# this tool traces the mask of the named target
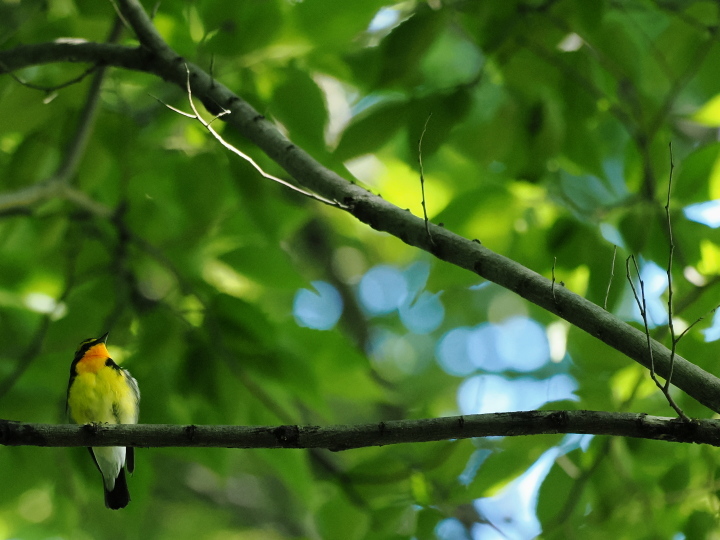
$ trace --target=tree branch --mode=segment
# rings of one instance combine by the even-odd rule
[[[281,134],[275,127],[247,103],[195,65],[188,63],[193,92],[213,115],[226,108],[232,112],[223,118],[280,165],[302,185],[330,200],[335,200],[347,206],[346,210],[363,222],[378,230],[388,232],[410,245],[427,251],[440,259],[470,271],[509,290],[578,327],[646,367],[651,365],[644,333],[618,319],[598,306],[563,287],[553,291],[551,281],[514,261],[436,225],[429,224],[432,242],[428,236],[424,221],[355,185],[323,166]],[[186,82],[185,60],[164,44],[160,46],[147,28],[151,23],[135,0],[121,0],[118,5],[124,17],[140,35],[145,47],[138,48],[92,43],[60,43],[23,46],[0,53],[0,62],[9,69],[60,61],[99,63],[152,73],[185,89]],[[676,355],[672,383],[714,411],[720,412],[720,379]],[[666,379],[669,374],[671,351],[655,341],[651,342],[656,373]]]
[[[687,423],[677,419],[633,413],[582,411],[533,411],[472,415],[416,420],[391,421],[359,425],[338,425],[326,427],[289,425],[277,426],[165,425],[117,425],[99,424],[77,425],[27,424],[0,419],[0,444],[8,446],[36,446],[59,447],[96,446],[268,448],[321,448],[340,451],[363,447],[481,437],[570,433],[617,436],[720,446],[720,420],[695,420]]]
[[[127,69],[153,73],[153,58],[137,48],[109,43],[99,43],[82,40],[59,41],[19,46],[5,51],[0,51],[0,75],[27,67],[52,63],[86,63],[118,67]]]

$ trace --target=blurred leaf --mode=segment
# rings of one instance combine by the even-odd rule
[[[568,474],[556,461],[545,478],[541,486],[538,494],[537,517],[543,525],[547,525],[563,518],[568,519],[562,513],[570,501],[568,497],[577,479],[571,478]],[[571,508],[578,509],[582,508],[581,504],[574,504]],[[560,459],[570,459],[571,454]]]
[[[306,281],[299,276],[297,272],[290,264],[291,260],[279,247],[273,247],[262,245],[248,245],[233,250],[220,256],[219,259],[227,263],[237,272],[251,279],[268,287],[275,288],[289,289],[293,291],[308,285]]]
[[[209,0],[197,5],[206,30],[210,37],[205,44],[208,52],[228,56],[236,56],[249,53],[272,43],[281,29],[283,20],[280,2],[274,0],[252,1],[236,5],[231,9],[227,9],[226,3],[222,0]]]
[[[716,530],[717,525],[717,521],[715,516],[707,512],[701,511],[694,511],[688,518],[682,530],[687,538],[694,538],[701,539],[708,538],[711,533]]]
[[[297,5],[294,14],[304,32],[317,48],[326,53],[335,49],[345,49],[359,33],[367,29],[377,11],[388,3],[382,0],[368,0],[361,2],[345,3],[341,4],[332,0],[317,0],[310,2],[302,2]]]
[[[294,141],[312,153],[316,153],[324,149],[324,130],[327,118],[323,94],[307,72],[290,65],[284,72],[284,81],[276,88],[270,104],[270,111],[285,125]]]
[[[346,538],[353,540],[363,538],[369,527],[369,521],[367,515],[363,513],[344,499],[340,497],[336,497],[329,500],[322,506],[318,510],[314,517],[317,527],[322,538]]]
[[[686,462],[679,462],[671,467],[660,479],[660,487],[667,492],[679,492],[687,488],[690,481],[691,475],[689,464]]]
[[[355,117],[344,131],[334,154],[338,159],[343,161],[379,150],[395,133],[403,125],[407,111],[407,105],[404,101],[387,99],[389,100],[382,100],[377,104],[370,107]]]
[[[392,31],[382,44],[382,63],[377,82],[379,87],[393,87],[397,85],[403,86],[416,84],[421,80],[420,65],[422,58],[442,29],[444,18],[444,11],[436,13],[428,9],[419,9],[418,11]]]
[[[426,159],[436,152],[441,145],[447,140],[453,128],[457,123],[461,122],[471,107],[471,95],[467,88],[459,87],[450,93],[434,95],[430,97],[410,102],[408,108],[410,112],[408,126],[408,152],[410,156],[416,157],[418,153],[418,141],[426,125],[428,125],[422,140],[422,148],[423,158]]]

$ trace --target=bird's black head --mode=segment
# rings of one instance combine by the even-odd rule
[[[76,351],[73,363],[73,365],[77,363],[85,354],[90,348],[100,343],[104,344],[106,343],[109,332],[107,332],[99,338],[93,338],[87,339],[81,342]]]

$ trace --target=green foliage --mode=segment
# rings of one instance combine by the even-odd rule
[[[609,347],[494,285],[478,288],[478,276],[439,262],[330,208],[290,192],[221,147],[199,124],[168,109],[151,96],[186,111],[184,91],[142,73],[108,69],[90,139],[68,183],[109,214],[56,192],[33,205],[7,199],[54,176],[68,155],[90,87],[89,77],[67,87],[42,91],[22,83],[54,87],[81,75],[87,66],[61,63],[26,67],[0,81],[0,418],[62,423],[68,370],[78,342],[110,330],[110,352],[140,382],[142,423],[347,425],[462,413],[458,390],[471,379],[492,373],[514,383],[572,377],[578,402],[545,403],[546,407],[673,414],[645,370]],[[703,340],[718,301],[720,231],[685,218],[684,207],[720,198],[720,150],[717,139],[720,49],[717,45],[717,2],[502,1],[338,2],[331,0],[161,2],[153,22],[172,47],[244,98],[316,159],[400,207],[421,216],[418,152],[420,134],[429,219],[499,252],[636,324],[624,265],[628,255],[666,269],[669,244],[665,208],[669,178],[674,245],[673,287],[677,331],[705,316],[679,343],[678,352],[710,372],[716,369],[719,343]],[[139,449],[128,509],[115,513],[103,509],[100,479],[84,449],[1,448],[0,538],[437,538],[438,524],[450,519],[469,535],[488,530],[483,502],[512,486],[544,455],[552,455],[536,484],[538,528],[489,519],[512,537],[583,538],[716,538],[718,494],[714,449],[652,441],[593,439],[586,445],[557,435],[391,446],[336,453],[297,450]],[[438,342],[449,330],[503,323],[515,316],[533,317],[561,347],[557,357],[536,370],[472,364],[464,374],[451,374],[438,360]],[[111,5],[89,0],[0,2],[0,49],[70,37],[104,41],[115,15]],[[432,296],[445,310],[440,326],[422,335],[412,334],[395,309],[374,315],[360,299],[358,283],[367,270],[381,264],[395,266],[407,277],[407,312]],[[295,293],[319,280],[335,286],[345,306],[337,326],[325,332],[299,326],[294,310]],[[284,178],[278,166],[217,119],[212,126],[269,172]],[[712,413],[679,392],[674,397],[690,416],[709,417]],[[659,323],[652,335],[669,344],[666,328]],[[127,29],[120,43],[135,44]]]

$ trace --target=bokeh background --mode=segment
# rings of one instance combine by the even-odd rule
[[[503,289],[355,221],[352,217],[263,179],[253,168],[221,147],[200,125],[162,105],[189,110],[184,91],[146,74],[109,69],[96,93],[87,66],[61,63],[31,67],[0,77],[0,417],[28,422],[62,423],[69,365],[79,341],[110,331],[109,352],[140,382],[142,423],[271,425],[287,423],[332,425],[544,408],[673,413],[643,368],[570,325]],[[491,2],[453,1],[199,0],[160,3],[152,21],[171,46],[240,95],[321,163],[416,215],[422,215],[417,144],[421,135],[428,218],[515,260],[637,325],[640,320],[626,277],[626,257],[636,255],[645,287],[653,336],[667,343],[668,236],[665,206],[673,158],[670,206],[674,243],[674,324],[679,332],[703,316],[677,347],[682,356],[716,374],[720,253],[720,88],[717,2],[708,1],[514,0]],[[103,507],[100,477],[84,449],[0,448],[0,538],[376,539],[715,538],[719,508],[716,452],[713,448],[607,437],[548,435],[409,444],[336,453],[293,450],[139,449],[130,507],[114,513]],[[0,49],[70,37],[104,42],[116,16],[111,4],[92,0],[0,0]],[[66,180],[71,188],[28,199],[28,189],[56,177],[74,150],[79,125],[92,130]],[[218,120],[212,125],[271,174],[284,171]],[[707,418],[712,413],[679,392],[674,397],[688,415]],[[82,120],[91,95],[100,99],[93,118]],[[118,43],[136,44],[128,29]]]

